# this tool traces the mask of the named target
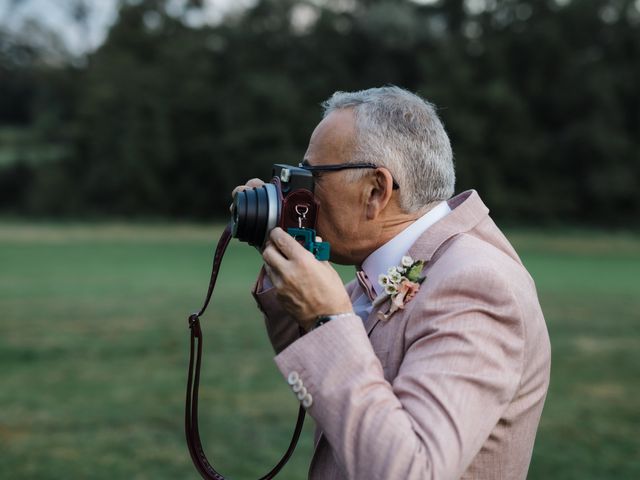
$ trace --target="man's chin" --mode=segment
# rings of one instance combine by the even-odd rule
[[[334,258],[332,255],[330,258],[330,262],[331,262],[338,265],[350,266],[354,266],[356,264],[355,263],[350,261],[339,258]]]
[[[332,250],[330,252],[330,262],[340,265],[350,266],[354,266],[359,263],[351,256],[342,254],[343,253]]]

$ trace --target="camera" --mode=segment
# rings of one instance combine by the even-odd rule
[[[258,187],[238,192],[234,197],[232,207],[232,237],[262,249],[267,241],[270,231],[277,226],[286,231],[315,256],[319,260],[329,260],[330,248],[328,242],[317,241],[316,230],[319,206],[314,196],[314,179],[311,172],[302,168],[281,164],[273,165],[271,182]]]

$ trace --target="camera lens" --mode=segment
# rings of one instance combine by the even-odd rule
[[[232,209],[232,236],[259,248],[264,245],[270,231],[277,225],[280,207],[276,188],[274,184],[269,183],[256,188],[248,189],[237,193],[234,197]]]

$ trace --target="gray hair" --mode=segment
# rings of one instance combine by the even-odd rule
[[[412,93],[395,86],[387,86],[354,92],[336,92],[322,104],[325,118],[334,110],[352,108],[355,114],[356,132],[354,151],[350,163],[369,162],[387,168],[400,186],[400,207],[408,213],[417,212],[433,202],[449,199],[454,193],[455,177],[452,149],[446,132],[432,104]],[[367,174],[361,170],[353,170],[354,176]]]

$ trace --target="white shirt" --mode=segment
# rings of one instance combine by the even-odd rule
[[[446,201],[442,201],[393,238],[370,254],[363,262],[362,267],[377,295],[381,294],[383,289],[378,282],[379,274],[386,274],[389,268],[400,265],[402,257],[407,254],[411,247],[428,228],[446,216],[451,210]],[[372,308],[371,302],[366,294],[362,293],[353,303],[354,312],[365,320],[371,312]]]

